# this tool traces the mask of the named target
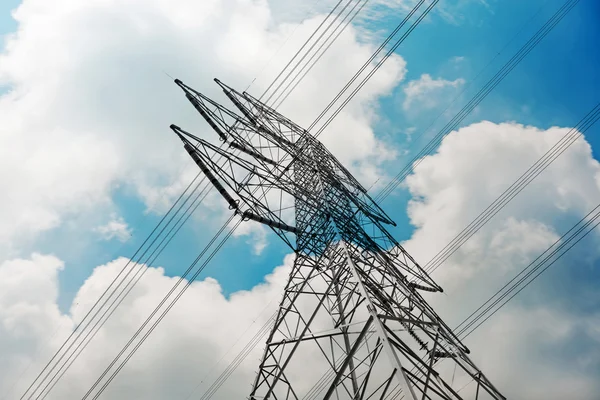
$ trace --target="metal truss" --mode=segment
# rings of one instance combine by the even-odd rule
[[[437,399],[504,398],[470,359],[466,347],[423,298],[422,293],[443,291],[383,226],[394,223],[353,176],[320,142],[304,129],[248,94],[239,92],[217,81],[238,112],[233,112],[176,79],[191,103],[217,134],[223,143],[219,147],[176,126],[171,127],[184,143],[184,147],[234,212],[243,218],[268,225],[295,253],[296,258],[249,397],[253,400],[264,399]],[[456,381],[475,383],[457,388]]]

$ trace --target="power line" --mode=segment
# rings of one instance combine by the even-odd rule
[[[336,103],[358,78],[385,48],[388,44],[404,26],[422,5],[424,4],[425,0],[420,0],[389,35],[357,72],[349,81],[331,101],[307,129],[310,132],[316,125]]]
[[[269,332],[275,320],[276,314],[274,314],[251,339],[229,364],[206,391],[201,395],[200,400],[210,400],[214,395],[252,351],[262,340]]]
[[[227,238],[232,234],[235,229],[234,227],[228,234],[226,237]],[[134,353],[136,349],[137,351],[137,346],[134,351]],[[225,226],[224,224],[223,229]],[[237,225],[236,226],[237,228]],[[226,240],[226,239],[225,238],[225,240]],[[219,246],[219,248],[220,248],[220,247]],[[126,361],[125,360],[125,362],[126,362]],[[123,365],[124,365],[124,364],[123,363]],[[120,368],[119,369],[120,371]],[[118,371],[117,370],[117,372],[118,372]],[[115,375],[116,375],[116,374],[115,373]],[[114,378],[114,375],[113,376]],[[112,378],[111,379],[112,381]]]
[[[272,299],[256,318],[253,320],[251,325],[239,336],[235,342],[208,371],[201,380],[194,388],[184,400],[189,400],[196,390],[201,386],[204,381],[209,375],[224,359],[235,346],[246,334],[254,324],[259,317],[263,314],[273,301],[275,299]],[[225,369],[228,370],[235,362],[241,355],[246,347],[251,346],[251,343],[253,343],[254,335],[250,340],[238,353],[230,363]],[[257,332],[261,332],[265,327],[269,325],[275,317],[277,313],[273,313],[267,320],[259,329]],[[267,333],[263,333],[261,337],[265,337],[263,336]]]
[[[487,96],[547,35],[577,4],[580,0],[568,0],[556,12],[520,49],[479,91],[436,135],[388,184],[375,198],[376,201],[381,201],[394,191],[397,187],[422,161],[425,155],[430,154],[441,142],[446,135],[455,130],[471,111],[484,100]]]
[[[536,279],[558,261],[577,244],[597,228],[600,224],[600,203],[571,228],[514,277],[460,323],[455,329],[460,329],[457,333],[462,341],[492,317],[511,300],[529,286]],[[471,381],[458,390],[463,390]]]
[[[529,285],[551,266],[553,265],[600,224],[600,204],[599,204],[587,214],[548,248],[494,294],[457,326],[459,330],[458,334],[466,337],[490,318],[500,309]]]
[[[290,80],[286,86],[276,98],[273,102],[275,109],[278,109],[303,80],[306,76],[321,59],[322,57],[331,47],[335,43],[339,37],[347,28],[361,11],[368,4],[369,0],[358,0],[352,8],[331,34],[327,40],[323,41],[317,50],[297,74]],[[332,36],[334,40],[328,41]],[[321,53],[324,46],[325,48]]]
[[[73,354],[71,354],[46,385],[38,397],[50,386],[50,391],[54,386],[85,348],[93,338],[106,321],[114,312],[118,306],[137,283],[145,271],[142,271],[140,275],[137,275],[141,269],[140,266],[134,277],[121,291],[121,292],[109,307],[109,309],[102,314],[100,320],[96,322],[89,333],[85,336],[82,342],[78,345]],[[77,329],[83,325],[83,329],[79,331],[73,343],[69,345],[66,351],[70,351],[73,346],[81,336],[85,330],[91,323],[88,318],[90,314],[109,290],[117,281],[121,275],[133,260],[138,252],[136,252],[123,269],[117,276],[111,284],[86,315],[82,321],[57,352],[23,395],[20,399],[23,399],[48,368],[68,343]],[[165,245],[161,248],[161,244],[165,241],[169,234],[167,234],[151,254],[150,259],[160,247],[160,250],[153,259],[154,260],[160,255],[166,246],[170,243],[174,236],[188,219],[198,206],[201,203],[197,203],[192,212],[187,215],[182,224],[178,227],[173,235],[167,240]],[[198,189],[201,184],[205,182],[203,178],[201,181],[188,197],[181,207],[172,216],[156,238],[150,243],[150,245],[142,255],[142,257],[149,251],[152,246],[168,226],[185,204]],[[104,302],[91,317],[92,321],[97,316],[103,306],[108,302],[110,297],[115,293],[118,288],[132,271],[130,270]],[[33,395],[40,388],[43,383],[66,355],[66,352],[58,360],[35,389]],[[168,212],[154,230],[138,250],[139,252],[144,245],[150,238],[167,216]],[[179,200],[180,200],[200,174],[198,174],[185,191],[181,195],[169,212],[173,209]],[[123,293],[131,282],[133,282],[133,284],[119,301],[118,296]],[[111,311],[109,311],[111,306],[114,305],[117,300],[118,300],[116,307]],[[108,317],[101,323],[103,317],[107,315],[108,312]],[[179,219],[180,222],[185,213],[185,211]],[[169,232],[173,231],[173,230],[177,224],[175,224]],[[89,336],[90,338],[84,345],[84,343]],[[58,379],[52,382],[58,375]],[[281,75],[285,70],[285,69],[279,74]],[[44,397],[50,392],[48,391]],[[65,370],[65,365],[67,365]]]
[[[182,289],[178,292],[173,300],[168,304],[166,308],[134,347],[133,351],[127,355],[124,361],[118,366],[116,370],[99,390],[93,399],[97,399],[104,390],[148,336],[156,327],[180,297],[190,286],[208,263],[231,235],[233,230],[229,231],[203,263],[193,272],[194,268],[233,219],[236,215],[232,214],[227,221],[213,237],[206,247],[202,251],[164,297],[154,310],[104,371],[84,396],[82,400],[89,398],[92,393],[121,357],[150,323],[152,319],[158,313],[160,309],[183,282],[186,282]],[[236,227],[240,225],[241,219],[233,226]],[[187,276],[192,272],[190,279],[186,281]]]
[[[428,273],[432,273],[451,256],[501,210],[524,189],[565,151],[582,136],[585,132],[597,122],[600,117],[600,103],[598,103],[575,127],[571,129],[540,158],[530,167],[466,227],[458,234],[424,266]]]
[[[435,122],[444,115],[450,108],[478,79],[510,45],[514,42],[542,11],[549,0],[546,0],[532,16],[525,21],[525,22],[517,31],[506,43],[479,71],[470,81],[465,84],[463,88],[448,104],[445,109],[438,114],[427,127],[418,134],[412,137],[411,140],[415,141],[419,139],[434,126]]]
[[[354,97],[358,92],[370,79],[377,71],[389,58],[411,33],[437,4],[439,0],[433,0],[429,5],[417,19],[399,39],[394,44],[390,49],[361,82],[317,131],[314,136],[317,137],[322,133],[344,108]],[[321,116],[320,116],[310,125],[313,126],[320,120]],[[412,9],[416,11],[416,6]],[[326,114],[322,113],[323,117]]]
[[[95,318],[99,311],[109,300],[110,296],[117,290],[120,285],[117,281],[144,247],[173,211],[177,205],[196,180],[200,175],[199,173],[190,183],[173,204],[142,244],[109,285],[90,309],[84,316],[81,323],[77,325],[64,343],[57,351],[20,398],[23,399],[34,388],[32,395],[37,391],[49,374],[53,371],[55,367],[48,370],[53,362],[59,355],[66,345],[68,352],[72,345],[67,346],[68,342],[74,337],[74,342],[78,340],[82,333],[88,326],[90,318]],[[151,242],[149,246],[152,246],[177,213],[173,214],[157,235]],[[137,259],[141,260],[148,250],[147,248]],[[64,358],[64,354],[58,358],[57,364]],[[43,374],[45,376],[41,382],[36,386]],[[104,301],[98,309],[95,307],[104,300]],[[131,271],[125,273],[125,277],[129,275]],[[178,210],[185,204],[183,203]],[[107,293],[112,290],[111,294]],[[113,287],[116,283],[118,285]],[[108,294],[108,297],[104,297]]]
[[[317,28],[305,42],[301,47],[284,67],[276,77],[263,93],[259,99],[260,101],[266,95],[290,66],[317,33],[320,29],[325,23],[333,14],[342,2],[344,0],[339,0],[334,7],[326,17],[320,24]]]
[[[274,60],[276,57],[294,35],[298,29],[302,25],[298,24],[293,30],[286,38],[266,64],[261,68],[260,72],[258,72],[256,76],[249,84],[244,91],[248,91],[256,81],[264,72],[267,68]],[[313,12],[316,5],[322,1],[318,0],[313,4]],[[170,79],[173,81],[175,78]]]
[[[148,270],[144,265],[151,265],[155,263],[157,259],[164,250],[206,197],[208,193],[206,185],[198,194],[194,200],[180,216],[178,220],[171,228],[154,250],[149,259],[139,265],[137,270],[133,277],[123,288],[89,331],[70,356],[65,361],[45,387],[40,394],[42,400],[45,398],[64,375],[85,349],[93,340],[100,330],[134,288]]]
[[[269,104],[271,99],[272,99],[290,77],[293,73],[301,64],[324,36],[326,34],[345,11],[350,4],[351,4],[353,0],[348,0],[344,6],[336,16],[321,33],[315,42],[310,46],[308,50],[294,66],[291,70],[289,70],[283,80],[278,84],[273,93],[268,96],[264,103]],[[329,39],[327,38],[322,42],[324,43]]]

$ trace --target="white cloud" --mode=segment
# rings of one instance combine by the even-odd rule
[[[464,85],[465,80],[461,78],[451,81],[442,78],[434,79],[428,74],[422,74],[419,79],[408,82],[404,88],[405,99],[403,103],[403,107],[405,111],[410,111],[430,109],[437,107],[440,103],[441,99]]]
[[[416,168],[415,173],[407,178],[406,184],[413,197],[408,210],[413,225],[417,228],[412,241],[414,251],[420,260],[429,259],[490,204],[525,171],[568,132],[569,128],[551,128],[545,131],[534,127],[510,123],[497,124],[484,121],[461,129],[447,136],[435,154],[424,158]],[[600,197],[600,165],[593,159],[590,146],[584,139],[579,139],[559,157],[482,230],[481,235],[489,234],[512,217],[517,221],[536,221],[552,227],[557,214],[572,213],[581,217],[594,207]],[[420,237],[427,238],[427,244],[421,241]]]
[[[254,255],[260,255],[264,251],[268,244],[268,240],[267,236],[268,232],[268,228],[264,225],[254,221],[245,221],[234,231],[233,235],[234,237],[249,236],[250,238],[248,242],[252,247]],[[234,226],[234,221],[230,225]]]
[[[105,396],[117,399],[138,398],[158,399],[167,397],[185,398],[207,373],[214,379],[254,333],[264,324],[276,307],[293,258],[287,258],[285,266],[275,269],[273,274],[266,277],[266,283],[246,292],[239,292],[226,299],[216,281],[210,278],[194,283],[176,306],[111,387],[105,392]],[[4,390],[17,383],[8,399],[20,395],[75,324],[80,323],[82,318],[127,260],[120,259],[97,268],[80,290],[68,315],[61,314],[56,304],[58,289],[56,274],[63,264],[54,257],[34,255],[30,260],[14,260],[0,265],[0,274],[3,278],[0,299],[0,344],[4,353],[0,363],[0,395],[5,395]],[[55,389],[49,399],[68,399],[81,397],[112,358],[135,331],[177,279],[164,276],[162,268],[150,268],[138,285]],[[244,397],[261,351],[258,346],[216,398],[222,399]],[[209,377],[196,393],[197,397],[211,382]],[[248,326],[247,335],[237,342]],[[221,360],[217,369],[212,369]],[[24,290],[25,285],[32,290]]]
[[[432,277],[445,289],[445,295],[430,297],[433,306],[454,327],[542,252],[579,219],[595,206],[600,198],[600,165],[592,156],[590,146],[583,138],[576,142],[438,269]],[[422,264],[426,263],[567,132],[567,128],[539,129],[514,123],[495,124],[490,122],[482,122],[462,128],[446,137],[436,153],[423,159],[404,183],[413,197],[408,210],[410,219],[416,230],[404,246]],[[526,293],[537,293],[526,303],[514,300],[465,342],[471,347],[473,356],[491,380],[504,390],[508,398],[547,399],[590,399],[600,396],[600,388],[595,378],[600,368],[600,355],[589,351],[596,346],[592,326],[597,326],[597,315],[584,314],[565,305],[565,300],[544,291],[544,286],[530,285]],[[580,268],[583,264],[578,261],[577,250],[569,252],[570,268]],[[583,302],[585,294],[571,291],[569,302]],[[600,255],[596,250],[593,255],[597,261]]]
[[[121,187],[142,197],[150,208],[162,212],[197,172],[168,126],[172,123],[212,140],[216,138],[164,71],[227,104],[227,100],[212,81],[214,76],[243,90],[281,47],[279,52],[249,91],[259,94],[320,22],[324,15],[314,15],[303,21],[296,15],[276,14],[266,1],[229,0],[195,1],[188,0],[126,1],[93,1],[58,0],[50,8],[45,0],[27,0],[14,12],[19,28],[7,41],[5,50],[0,56],[0,84],[9,85],[13,91],[0,97],[0,114],[4,115],[0,133],[0,177],[5,192],[0,205],[0,240],[5,245],[56,228],[73,216],[114,212],[111,196],[114,188]],[[377,155],[382,147],[370,127],[375,120],[374,103],[378,96],[389,92],[404,76],[405,62],[394,55],[331,126],[322,137],[345,162],[370,173],[380,173]],[[356,30],[349,28],[338,40],[284,106],[283,111],[307,126],[372,52],[375,45],[360,43]],[[354,140],[347,140],[350,131]],[[282,46],[295,29],[286,45]]]
[[[106,224],[98,227],[94,230],[99,233],[103,239],[108,240],[116,239],[122,242],[125,242],[131,238],[132,231],[122,217],[117,217],[113,216],[111,220]]]

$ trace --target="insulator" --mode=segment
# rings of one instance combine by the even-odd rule
[[[427,345],[422,339],[418,337],[414,331],[410,328],[409,328],[407,324],[403,322],[401,322],[401,323],[407,331],[420,345],[422,350],[427,350]]]
[[[229,146],[239,150],[254,157],[255,158],[263,161],[273,165],[277,165],[278,164],[274,161],[251,149],[250,150],[247,146],[236,144],[238,143],[232,142]]]
[[[409,282],[408,286],[419,290],[431,292],[437,292],[440,290],[432,288],[420,285],[413,282]]]
[[[253,125],[257,126],[259,124],[258,123],[255,117],[249,112],[248,111],[236,98],[232,96],[230,92],[226,90],[224,90],[224,91],[226,95],[236,106]]]
[[[280,142],[290,147],[294,147],[294,144],[286,138],[281,135],[277,135],[273,133],[269,130],[263,126],[261,125],[262,126],[258,126],[258,131],[263,133],[271,137],[275,140]]]
[[[435,358],[452,358],[452,354],[445,352],[436,351],[432,353],[432,356]]]
[[[190,155],[194,161],[199,167],[213,185],[226,201],[228,202],[230,209],[238,209],[238,204],[217,179],[200,158],[192,146],[185,142],[184,147]]]
[[[421,339],[420,339],[412,329],[408,329],[408,333],[420,344],[422,350],[426,350],[427,348],[427,344]]]
[[[222,141],[226,141],[226,136],[224,132],[217,126],[213,120],[199,104],[197,99],[189,93],[186,92],[186,96],[195,108],[200,114],[220,137]]]
[[[269,226],[274,228],[283,230],[298,234],[299,230],[295,227],[290,226],[284,223],[279,222],[271,220],[255,214],[252,212],[247,210],[242,213],[242,219],[249,219]]]

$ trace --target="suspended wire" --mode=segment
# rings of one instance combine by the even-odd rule
[[[291,70],[289,70],[284,78],[277,86],[273,92],[268,96],[264,102],[266,104],[270,104],[272,98],[279,92],[281,88],[290,77],[293,73],[313,50],[318,44],[324,36],[331,28],[344,12],[353,0],[348,0],[340,11],[335,17],[321,33],[314,43],[311,45],[307,51],[294,66]],[[329,39],[325,39],[326,42]]]
[[[39,358],[41,354],[41,343],[39,343],[37,347],[36,356],[31,359],[26,367],[21,371],[19,375],[3,395],[0,399],[3,400],[7,399],[8,397],[13,391],[16,387],[18,383],[20,383],[26,373],[33,364],[33,360]],[[59,323],[54,327],[56,327],[51,337],[46,344],[52,342],[58,333],[61,327],[69,325],[68,321],[64,321],[63,325]]]
[[[230,229],[210,255],[192,276],[184,287],[170,303],[160,316],[146,333],[134,347],[102,386],[92,399],[96,400],[108,386],[133,355],[139,348],[150,334],[158,325],[173,306],[217,253],[242,222],[240,218]],[[153,317],[167,300],[175,289],[185,280],[204,254],[221,234],[234,218],[236,214],[232,214],[215,235],[209,244],[203,250],[178,281],[142,325],[129,341],[122,349],[88,391],[81,400],[86,400],[127,350],[144,329],[150,322]],[[259,189],[258,187],[253,191],[255,192]],[[266,195],[266,191],[262,196]]]
[[[494,315],[511,300],[525,289],[536,279],[564,256],[570,250],[600,225],[600,204],[594,208],[528,265],[453,329],[462,341],[466,338]],[[462,391],[472,380],[458,390]]]
[[[277,314],[271,315],[271,317],[243,348],[207,390],[203,394],[200,398],[200,400],[207,400],[212,398],[213,396],[254,349],[270,331],[272,328],[276,319]]]
[[[276,98],[273,102],[273,108],[278,109],[303,80],[306,76],[321,59],[322,57],[337,40],[340,36],[354,20],[364,7],[368,4],[369,0],[358,0],[353,7],[339,24],[326,40],[322,42],[318,49],[313,54],[307,62],[297,74],[290,80],[286,86]],[[334,40],[329,40],[332,36]],[[323,46],[325,48],[322,52]]]
[[[107,383],[102,387],[100,392],[99,393],[105,389],[106,387],[118,372],[122,368],[129,358],[139,347],[139,346],[140,345],[136,346],[132,352],[126,359],[113,374]],[[107,369],[101,378],[99,378],[99,379],[90,391],[86,396],[87,397],[99,383],[100,381],[108,371],[114,364],[111,364]],[[227,240],[235,230],[239,224],[238,222],[230,231],[229,231],[224,240],[225,240]],[[218,251],[224,242],[225,241],[223,241],[217,249],[217,251]],[[224,229],[227,225],[226,223],[221,229],[221,230]],[[120,357],[120,355],[114,360],[113,359],[113,363],[117,361],[114,361],[116,360]],[[157,321],[157,325],[158,323],[160,321]],[[152,330],[154,329],[153,327]],[[204,263],[203,265],[205,265]],[[156,326],[155,324],[154,326]],[[211,258],[212,260],[212,257]],[[141,342],[140,343],[141,345]]]
[[[536,279],[558,261],[576,245],[600,225],[600,203],[579,221],[561,237],[500,289],[457,326],[454,330],[460,329],[457,333],[462,341],[492,317],[511,300],[525,289]],[[471,380],[458,391],[465,389],[474,380]]]
[[[144,265],[152,265],[169,244],[206,197],[208,195],[207,184],[198,194],[194,200],[167,233],[152,253],[151,258],[142,264],[138,265],[138,269],[131,280],[126,285],[109,306],[76,348],[51,379],[42,391],[40,395],[45,392],[41,399],[43,399],[52,391],[55,386],[94,338],[100,330],[134,288],[148,270]]]
[[[568,0],[561,7],[528,41],[480,90],[454,117],[446,126],[439,131],[436,135],[392,180],[375,198],[375,201],[381,201],[394,191],[401,182],[421,163],[425,156],[431,153],[441,142],[444,137],[457,128],[470,112],[484,100],[487,96],[546,36],[577,4],[580,0]]]
[[[533,282],[537,278],[551,266],[553,265],[571,249],[590,233],[593,232],[600,222],[600,203],[595,208],[586,215],[547,249],[501,288],[457,326],[458,334],[466,337],[490,318],[507,303]]]
[[[52,367],[50,371],[46,372],[49,367],[59,354],[73,337],[77,332],[74,342],[67,348],[66,352],[69,352],[74,344],[78,340],[85,330],[90,324],[89,317],[92,312],[102,299],[114,285],[128,266],[135,258],[137,254],[160,226],[162,223],[191,186],[200,175],[200,172],[188,186],[188,188],[184,191],[173,205],[167,214],[163,217],[159,223],[148,237],[136,252],[130,259],[126,265],[120,273],[116,276],[111,284],[84,317],[82,321],[71,334],[55,354],[42,371],[26,391],[21,398],[22,399],[30,392],[32,388],[35,384],[46,371],[45,377],[38,385],[34,390],[33,395],[40,388],[43,383],[57,366],[64,357],[66,353],[61,356],[54,367]],[[97,328],[95,332],[91,336],[91,337],[83,347],[81,347],[81,343],[76,349],[75,352],[80,351],[73,357],[74,353],[72,354],[59,369],[57,373],[53,376],[53,380],[59,374],[58,379],[63,376],[66,371],[72,364],[77,358],[93,338],[98,331],[112,314],[116,310],[116,306],[108,315],[108,317],[100,324],[96,323],[92,329]],[[199,186],[206,181],[204,177],[201,181],[188,197],[181,207],[171,217],[167,223],[159,233],[159,234],[150,244],[148,248],[141,256],[142,258],[146,253],[156,241],[168,226],[173,219],[179,212],[183,206],[191,197],[198,189]],[[113,291],[113,292],[109,294],[107,300],[106,298],[104,302],[95,312],[91,317],[92,321],[98,314],[103,306],[108,302],[110,298],[115,292],[124,280],[131,272],[130,270]],[[126,293],[117,304],[117,307],[127,295],[139,280],[143,274],[143,273],[135,279],[133,284]],[[178,232],[182,225],[180,225],[172,236],[168,240],[167,242],[158,253],[157,256],[159,255],[170,242],[173,238],[176,233]],[[52,380],[43,388],[42,393],[46,390],[51,383],[50,391],[58,381],[56,379],[52,385]],[[185,218],[184,223],[189,219],[190,214]],[[197,203],[192,214],[197,208],[200,203]],[[91,335],[89,334],[85,336],[84,341]],[[69,363],[65,370],[63,366]],[[83,325],[83,329],[76,331]],[[162,244],[168,235],[163,238]],[[160,248],[160,243],[155,250]],[[285,70],[285,69],[279,74],[281,75]],[[112,304],[115,304],[114,300]],[[102,315],[106,315],[106,312]],[[304,48],[307,43],[305,43]],[[173,229],[171,227],[171,232]],[[50,392],[48,391],[46,395]],[[136,262],[139,263],[139,260]],[[311,37],[315,35],[313,34]]]
[[[574,127],[570,130],[541,157],[467,226],[457,235],[424,266],[426,272],[432,273],[451,256],[526,187],[564,152],[582,136],[585,132],[597,122],[600,117],[600,102]]]
[[[419,24],[437,3],[440,0],[434,0],[409,29],[396,43],[376,66],[351,94],[337,109],[317,131],[314,137],[318,137],[322,133],[344,108],[354,97],[358,92],[368,81],[372,76],[395,51],[404,40]]]
[[[235,346],[246,334],[255,323],[258,318],[263,314],[273,301],[275,299],[272,299],[256,318],[255,318],[250,326],[242,333],[228,350],[221,357],[206,373],[201,380],[185,399],[185,400],[189,400],[194,393],[198,390],[204,381],[209,375],[224,359]],[[276,317],[277,313],[275,311],[269,318],[259,329],[260,332],[263,329],[270,323],[272,319]],[[234,358],[235,361],[240,355],[243,351],[243,348]],[[233,360],[226,368],[226,370],[230,368],[234,363]],[[253,339],[252,339],[243,347],[249,346]]]
[[[521,36],[523,32],[541,12],[547,4],[548,0],[546,0],[537,10],[518,30],[507,42],[469,82],[465,84],[463,88],[450,102],[443,111],[438,114],[426,128],[416,135],[411,137],[411,141],[416,141],[422,137],[424,133],[428,132],[434,125],[451,107],[477,80],[496,60],[517,38]]]
[[[357,72],[341,90],[330,102],[311,124],[307,130],[311,131],[343,95],[352,85],[358,78],[371,64],[384,49],[388,44],[404,26],[422,5],[424,4],[425,0],[420,0],[398,25],[388,36],[384,41],[361,67]]]
[[[320,24],[317,28],[305,42],[301,47],[284,67],[269,86],[267,88],[260,97],[259,100],[262,100],[276,83],[279,79],[285,72],[304,49],[321,28],[325,23],[333,14],[341,4],[343,0],[339,0],[338,2],[326,17]]]
[[[53,369],[47,372],[50,366],[71,339],[75,336],[75,342],[81,336],[81,332],[86,329],[89,324],[88,319],[96,316],[99,311],[106,303],[111,295],[110,293],[105,300],[105,296],[113,289],[113,293],[120,287],[120,282],[115,288],[114,286],[122,275],[127,269],[132,262],[160,227],[173,211],[177,205],[196,180],[200,175],[199,173],[190,183],[173,204],[142,244],[109,285],[90,309],[84,316],[81,323],[77,325],[64,343],[55,353],[48,363],[44,367],[33,382],[29,386],[21,397],[22,400],[32,389],[44,374],[48,375]],[[161,230],[157,236],[148,246],[152,246],[178,211],[174,214],[172,214],[167,223]],[[96,307],[104,298],[104,303],[95,311]],[[138,259],[144,256],[148,249],[146,249]],[[34,394],[39,388],[39,384],[34,391]],[[59,358],[58,363],[64,356],[64,355]],[[180,210],[184,203],[177,209]],[[130,271],[124,276],[129,276]]]
[[[286,38],[266,64],[262,67],[260,71],[252,81],[248,85],[244,91],[247,92],[257,80],[257,79],[261,77],[269,65],[273,62],[276,57],[284,47],[288,44],[289,40],[293,37],[296,32],[301,25],[297,24],[293,30]],[[321,0],[317,0],[313,5],[313,12],[317,4],[321,3]]]
[[[218,244],[217,246],[208,257],[193,274],[189,280],[185,280],[194,269],[198,263],[233,219],[236,215],[232,214],[227,221],[217,232],[184,273],[177,281],[145,321],[104,371],[84,396],[82,400],[89,398],[92,393],[122,356],[150,323],[154,317],[177,289],[181,284],[185,282],[183,287],[142,337],[122,362],[99,390],[93,399],[97,399],[122,368],[148,336],[156,327],[181,296],[190,286],[208,263],[231,235],[234,230],[230,230]],[[234,227],[240,226],[241,220],[239,218]]]
[[[33,365],[35,360],[39,359],[41,356],[41,344],[38,344],[37,348],[36,355],[30,359],[27,366],[22,371],[5,393],[0,398],[0,400],[4,400],[13,392],[24,377],[26,373]],[[155,227],[131,258],[130,262],[155,232],[170,212],[180,200],[187,190],[202,173],[197,173],[195,177],[184,191],[179,197]],[[111,285],[115,283],[113,279],[113,281],[101,296],[88,311],[80,323],[76,326],[75,331],[83,323],[92,310],[98,303],[103,295],[110,289]],[[50,344],[56,336],[60,329],[60,325],[57,324],[50,339],[46,341],[46,345]],[[164,200],[167,188],[163,188],[159,197]],[[118,252],[124,249],[125,245],[124,244],[113,254],[118,254]],[[72,311],[76,310],[80,303],[77,303],[73,306]],[[71,333],[62,346],[73,336],[74,332]],[[120,272],[122,274],[127,267],[127,263]],[[183,172],[183,168],[181,168],[177,175],[179,175]],[[145,218],[145,215],[137,221],[138,222]],[[53,356],[54,359],[57,355],[56,353]],[[168,76],[169,76],[164,70],[163,72]],[[48,362],[51,363],[52,359]],[[153,206],[149,208],[155,208]],[[115,279],[118,279],[118,275]],[[57,352],[60,352],[60,348]]]
[[[375,66],[369,73],[336,110],[318,130],[315,134],[316,138],[322,133],[344,108],[354,97],[358,92],[387,60],[396,50],[436,5],[439,0],[433,0],[432,2],[410,27],[397,41],[393,46]]]

